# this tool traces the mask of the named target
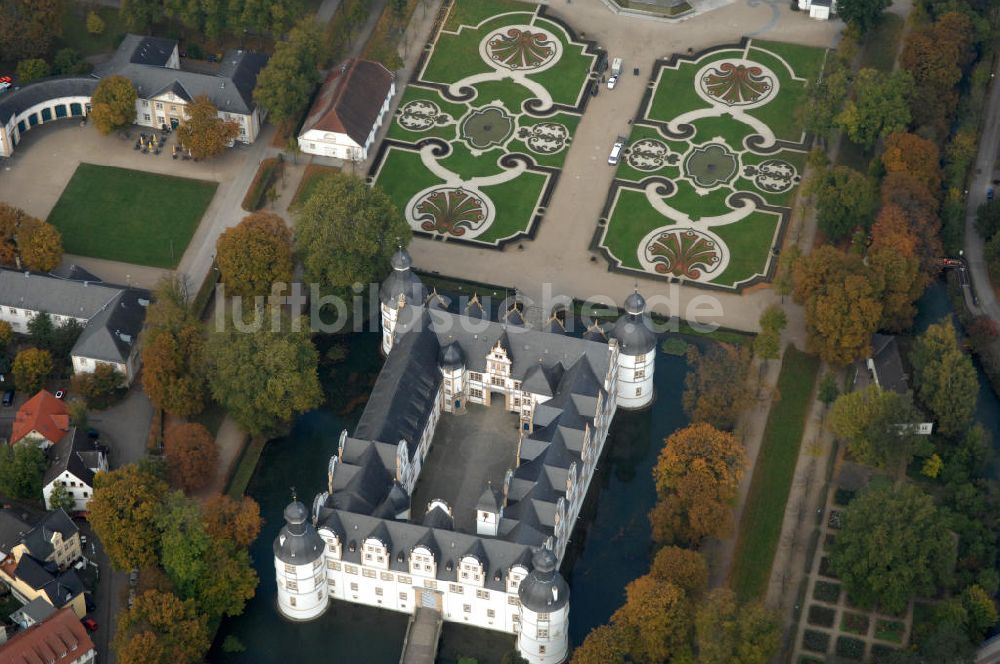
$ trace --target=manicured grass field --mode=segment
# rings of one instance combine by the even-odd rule
[[[215,192],[218,183],[81,163],[47,219],[62,233],[65,252],[72,254],[155,267],[171,268],[177,265]]]
[[[741,520],[731,579],[731,586],[739,599],[745,601],[761,598],[767,586],[780,533],[786,505],[799,452],[806,416],[813,399],[813,391],[820,363],[817,357],[803,353],[790,345],[786,348],[778,382],[778,399],[771,408]]]

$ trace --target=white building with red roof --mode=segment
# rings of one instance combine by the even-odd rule
[[[94,644],[74,611],[70,606],[61,609],[42,622],[34,625],[22,632],[18,633],[0,647],[0,662],[5,664],[89,664],[96,661],[96,652]]]
[[[301,151],[307,154],[330,157],[350,161],[364,161],[396,91],[393,73],[381,64],[366,60],[352,59],[333,69],[321,87],[305,121],[298,139]]]

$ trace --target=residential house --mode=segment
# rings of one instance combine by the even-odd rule
[[[301,151],[307,154],[331,157],[351,161],[364,161],[396,91],[393,73],[381,64],[367,60],[353,59],[333,69],[321,87],[305,121],[298,139]]]
[[[0,580],[7,584],[16,598],[24,605],[36,599],[42,599],[55,608],[72,607],[78,618],[83,618],[86,614],[85,589],[74,569],[60,571],[56,563],[52,562],[44,563],[27,554],[22,554],[18,560],[12,556],[0,563]]]
[[[67,513],[61,509],[56,509],[49,512],[31,529],[22,537],[20,543],[12,548],[11,555],[18,560],[26,554],[43,563],[55,563],[60,570],[65,570],[82,557],[83,553],[79,529]]]
[[[92,373],[100,364],[110,364],[122,375],[124,384],[131,384],[138,372],[140,360],[138,342],[150,296],[148,290],[107,284],[77,267],[67,276],[0,269],[0,319],[9,322],[16,333],[27,334],[29,321],[40,313],[48,313],[57,327],[74,319],[85,328],[70,352],[75,373]]]
[[[67,607],[56,612],[43,621],[17,634],[0,647],[0,663],[7,664],[90,664],[96,661],[96,649],[89,635],[76,614]]]
[[[42,598],[36,598],[21,607],[10,615],[10,619],[22,629],[26,629],[35,624],[41,623],[56,612],[55,608]]]
[[[66,435],[70,428],[68,410],[64,402],[48,391],[43,389],[21,406],[15,417],[10,440],[11,445],[25,441],[33,443],[45,449],[59,442]]]
[[[109,470],[107,451],[94,441],[82,429],[74,428],[58,444],[49,449],[50,464],[43,477],[43,494],[47,510],[51,508],[51,495],[56,486],[62,485],[75,500],[73,511],[86,512],[93,494],[94,475],[98,472]]]

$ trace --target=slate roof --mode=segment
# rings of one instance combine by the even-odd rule
[[[87,320],[91,319],[119,295],[122,288],[101,283],[94,283],[61,278],[39,273],[32,273],[0,268],[0,306],[5,306],[46,312],[50,314],[79,318]]]
[[[47,486],[64,471],[68,471],[79,480],[92,487],[95,473],[92,469],[99,467],[99,458],[104,452],[95,442],[87,436],[84,430],[74,427],[68,435],[64,436],[60,442],[49,448],[47,452],[50,462],[43,478],[43,486]]]
[[[78,595],[84,592],[85,588],[74,570],[60,572],[54,563],[44,563],[25,553],[20,559],[13,573],[14,576],[28,585],[35,590],[43,593],[54,607],[59,608],[63,607]]]
[[[313,129],[321,131],[345,134],[360,146],[364,146],[371,131],[377,120],[382,106],[391,89],[394,77],[392,73],[380,63],[359,59],[352,59],[333,69],[322,85],[301,130],[302,134]]]
[[[150,295],[144,289],[126,288],[106,307],[99,312],[88,322],[72,350],[71,354],[103,361],[126,363],[137,343],[142,328]]]
[[[56,609],[50,604],[40,597],[36,597],[16,611],[10,616],[13,621],[24,626],[25,623],[40,623],[56,612]]]
[[[232,49],[225,51],[218,72],[209,74],[165,67],[169,54],[176,45],[175,41],[128,34],[110,60],[95,69],[94,76],[100,78],[112,75],[124,75],[133,82],[140,98],[149,100],[169,90],[188,102],[201,94],[207,96],[220,111],[241,114],[250,114],[256,106],[252,96],[258,74],[269,58],[264,54]]]
[[[78,96],[83,97],[91,97],[98,81],[92,77],[76,76],[61,76],[47,78],[26,84],[15,90],[0,94],[0,124],[4,125],[14,116],[42,102],[58,98]]]
[[[284,509],[284,516],[286,523],[273,543],[273,551],[277,559],[285,563],[296,565],[304,565],[309,564],[324,554],[325,545],[308,519],[308,511],[301,502],[294,501]]]
[[[389,355],[375,383],[367,405],[355,430],[355,438],[395,444],[402,440],[407,442],[412,457],[431,412],[436,406],[436,399],[442,378],[437,360],[440,349],[438,338],[429,325],[421,325],[412,332],[400,338]]]
[[[55,552],[52,543],[52,538],[55,532],[59,533],[63,541],[68,540],[80,531],[66,512],[61,508],[47,513],[35,527],[25,534],[22,541],[31,555],[41,560],[45,560]]]
[[[14,635],[10,640],[0,646],[0,660],[5,664],[56,664],[76,661],[95,649],[91,638],[71,607],[65,607],[42,622]]]
[[[11,444],[15,444],[34,431],[36,431],[53,444],[58,443],[70,428],[68,410],[64,402],[58,399],[47,390],[43,389],[22,405],[16,413],[10,440]]]
[[[0,553],[9,555],[14,546],[20,543],[24,537],[32,528],[30,524],[19,516],[11,509],[0,509]]]
[[[389,570],[409,573],[409,557],[415,546],[424,545],[435,555],[437,563],[437,580],[456,581],[458,577],[458,563],[464,555],[475,555],[484,565],[485,588],[505,591],[507,574],[513,565],[520,564],[528,571],[531,552],[531,546],[495,538],[486,538],[464,533],[401,521],[379,519],[368,515],[354,513],[323,506],[316,515],[316,527],[321,533],[324,529],[336,534],[342,544],[342,555],[345,562],[361,565],[364,540],[373,535],[385,540],[389,554]],[[450,562],[451,570],[447,569]]]
[[[872,340],[872,352],[871,359],[875,368],[876,379],[880,387],[885,390],[890,390],[904,395],[909,389],[907,377],[903,367],[902,360],[897,341],[895,336],[890,335],[874,334]]]

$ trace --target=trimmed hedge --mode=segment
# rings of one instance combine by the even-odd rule
[[[242,208],[249,212],[257,211],[263,206],[268,189],[273,185],[283,166],[283,161],[277,158],[267,158],[262,161],[253,181],[249,187],[242,203]]]

